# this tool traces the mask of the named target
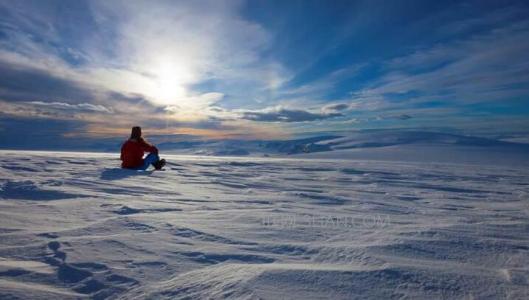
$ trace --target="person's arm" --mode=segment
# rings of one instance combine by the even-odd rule
[[[153,145],[149,143],[143,139],[142,140],[141,138],[140,143],[144,152],[154,153],[156,154],[158,153],[158,149]]]

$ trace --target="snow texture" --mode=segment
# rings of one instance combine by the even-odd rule
[[[208,157],[168,155],[165,171],[134,171],[120,169],[117,154],[1,151],[0,159],[0,299],[199,299],[203,298],[266,299],[383,299],[387,298],[472,299],[506,298],[526,300],[529,296],[529,171],[521,165],[474,165],[437,162],[409,162],[307,158]]]

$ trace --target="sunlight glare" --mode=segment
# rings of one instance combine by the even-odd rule
[[[158,63],[151,73],[153,74],[155,83],[152,95],[157,102],[162,105],[177,105],[178,99],[186,96],[185,84],[190,83],[193,77],[190,71],[186,68],[184,64],[180,64],[176,63],[171,60],[165,60]]]

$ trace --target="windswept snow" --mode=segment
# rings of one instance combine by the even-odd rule
[[[1,151],[0,162],[0,298],[29,299],[71,298],[156,299],[206,298],[281,299],[421,298],[472,299],[495,298],[528,299],[529,293],[529,172],[520,165],[492,166],[439,163],[422,163],[356,160],[237,158],[170,156],[164,172],[119,170],[118,154]]]

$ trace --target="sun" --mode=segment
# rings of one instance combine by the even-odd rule
[[[155,101],[161,105],[178,105],[178,99],[185,98],[187,92],[185,86],[191,82],[193,78],[192,72],[184,64],[169,60],[162,60],[154,66],[151,72],[154,82],[152,96],[155,100]]]

